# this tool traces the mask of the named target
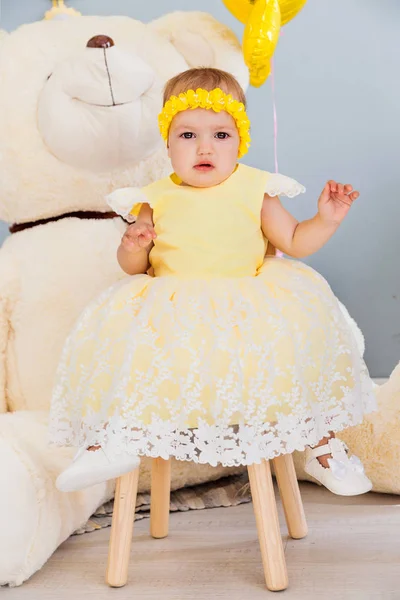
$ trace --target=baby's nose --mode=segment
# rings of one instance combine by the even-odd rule
[[[208,139],[205,138],[201,139],[199,135],[199,137],[197,141],[197,152],[200,154],[207,154],[211,152],[212,150],[212,141]]]
[[[87,42],[87,47],[90,48],[108,48],[114,46],[114,42],[113,39],[106,35],[97,35],[93,37]]]

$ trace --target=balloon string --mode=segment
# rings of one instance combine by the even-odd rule
[[[272,57],[271,62],[271,86],[272,92],[273,110],[274,132],[274,152],[275,168],[275,172],[278,173],[278,163],[277,146],[278,126],[276,105],[275,86],[274,60]],[[275,253],[277,257],[283,257],[283,253],[280,250],[276,249]]]
[[[271,86],[272,92],[273,112],[274,134],[274,154],[275,168],[275,172],[278,173],[278,157],[277,146],[278,128],[277,113],[276,106],[275,83],[275,75],[274,60],[272,57],[271,62]]]

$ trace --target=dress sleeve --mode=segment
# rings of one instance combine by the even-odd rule
[[[106,197],[107,204],[111,207],[114,212],[121,216],[130,223],[135,222],[141,208],[142,204],[147,203],[151,206],[151,203],[142,188],[134,187],[119,188]]]
[[[273,174],[271,173],[268,178],[266,184],[264,192],[271,196],[270,197],[283,195],[292,198],[306,191],[304,186],[299,183],[295,180],[286,176],[279,174]]]

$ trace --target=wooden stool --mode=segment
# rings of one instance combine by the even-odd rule
[[[269,460],[248,467],[249,478],[267,589],[273,591],[287,589],[288,579]],[[113,587],[122,587],[127,583],[129,562],[133,528],[139,469],[117,479],[111,531],[106,582]],[[289,533],[292,538],[299,539],[307,536],[307,526],[298,484],[291,455],[283,455],[273,459],[274,467]],[[168,535],[170,494],[171,461],[155,458],[152,462],[150,529],[153,538],[163,538]]]

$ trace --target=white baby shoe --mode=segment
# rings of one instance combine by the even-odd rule
[[[140,458],[136,455],[129,454],[125,451],[115,452],[109,443],[108,444],[98,449],[89,451],[86,446],[79,449],[71,464],[58,477],[56,481],[56,486],[59,491],[66,492],[72,492],[81,490],[86,488],[121,476],[134,470],[140,466]]]
[[[372,488],[372,483],[365,474],[363,466],[359,458],[353,455],[349,459],[348,452],[348,448],[344,442],[336,438],[331,438],[325,445],[314,448],[307,447],[305,453],[305,470],[319,485],[323,485],[333,493],[338,495],[347,496],[359,495],[369,492]],[[318,457],[331,454],[332,458],[328,458],[329,468],[324,468],[318,460]]]

